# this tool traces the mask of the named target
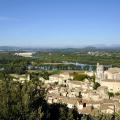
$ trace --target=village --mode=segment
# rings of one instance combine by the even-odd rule
[[[81,114],[91,115],[108,114],[112,114],[120,111],[120,69],[118,68],[109,68],[108,70],[104,71],[104,66],[97,63],[97,67],[95,72],[91,71],[85,71],[85,74],[91,77],[95,75],[95,81],[101,86],[99,86],[95,89],[94,90],[94,85],[95,83],[93,81],[86,79],[83,81],[72,80],[74,79],[72,75],[68,72],[62,72],[59,74],[50,75],[49,78],[49,80],[46,80],[40,76],[39,79],[46,87],[47,91],[46,99],[49,104],[58,103],[66,104],[68,108],[73,109],[71,108],[76,108],[80,115]],[[25,80],[30,81],[30,76],[29,73],[26,77],[26,75],[10,75],[12,76],[14,81],[18,81],[23,83]]]

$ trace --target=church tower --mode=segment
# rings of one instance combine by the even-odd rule
[[[104,78],[104,68],[102,64],[101,66],[98,62],[97,64],[96,73],[96,82],[100,83],[102,79],[103,81]]]

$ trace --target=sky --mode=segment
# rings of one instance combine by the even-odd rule
[[[93,45],[120,45],[120,0],[0,0],[0,46],[16,46],[39,47],[77,47]]]

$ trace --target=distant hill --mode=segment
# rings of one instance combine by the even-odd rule
[[[89,46],[85,47],[81,48],[83,47],[77,48],[46,48],[32,47],[23,47],[9,46],[0,46],[0,51],[34,51],[32,52],[36,51],[49,52],[83,52],[94,51],[92,52],[97,51],[106,51],[107,49],[107,51],[111,50],[109,51],[114,50],[120,50],[120,46],[118,45],[109,46],[109,47],[98,45],[100,46],[96,45],[97,46],[93,45],[95,46]]]
[[[0,46],[0,51],[13,51],[21,49],[18,47],[7,46]]]
[[[35,48],[20,47],[12,46],[0,46],[0,51],[34,51],[36,49],[38,48],[33,49]]]

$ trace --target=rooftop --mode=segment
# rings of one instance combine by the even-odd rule
[[[120,82],[120,80],[116,80],[106,79],[101,81],[105,82]]]
[[[51,75],[50,77],[62,78],[64,77],[57,74],[53,74],[55,75]]]
[[[96,109],[92,109],[92,107],[86,107],[81,110],[79,110],[79,113],[84,114],[88,114],[86,115],[91,114],[91,115],[100,114],[97,112],[100,112]]]
[[[78,85],[81,85],[83,83],[80,81],[70,81],[70,83]]]
[[[107,71],[107,72],[115,74],[113,73],[120,73],[120,68],[115,67],[113,68],[109,68]]]

